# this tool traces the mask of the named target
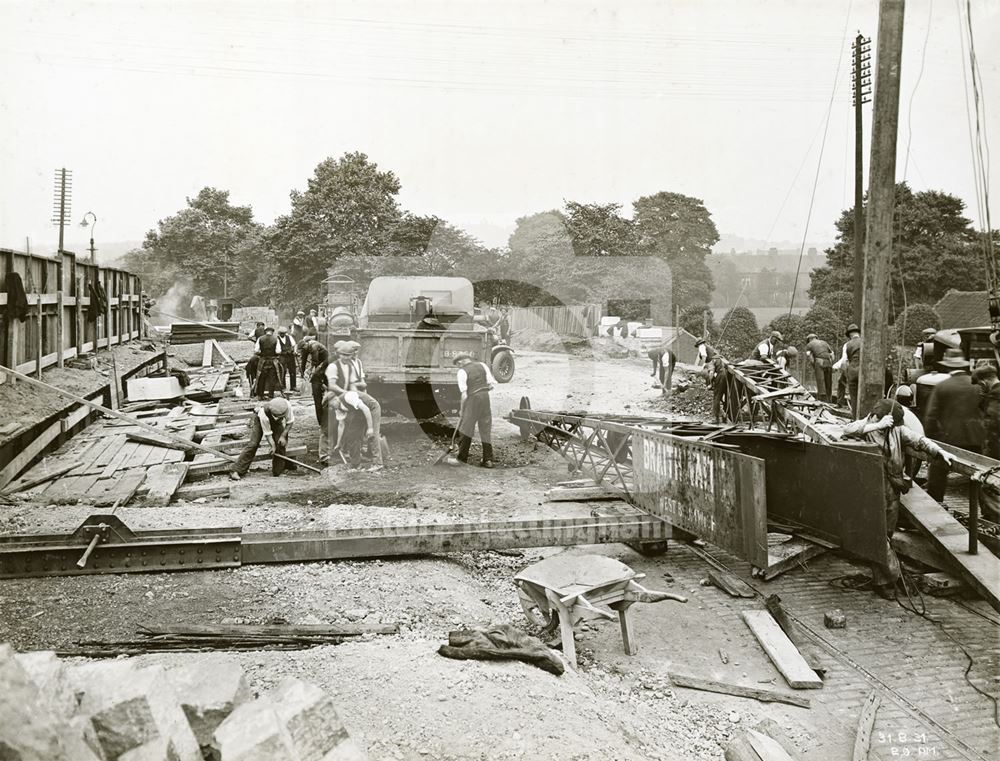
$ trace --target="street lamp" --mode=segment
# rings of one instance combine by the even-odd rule
[[[96,226],[97,216],[92,212],[88,210],[80,224],[81,227],[85,227],[89,224],[91,225],[90,244],[89,250],[91,263],[96,264],[96,250],[94,244],[94,227]]]

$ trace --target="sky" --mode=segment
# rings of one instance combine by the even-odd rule
[[[289,210],[289,191],[304,188],[317,163],[357,150],[400,177],[402,208],[443,218],[492,245],[504,245],[518,217],[563,206],[566,201],[620,203],[627,216],[634,198],[664,190],[702,198],[721,233],[782,247],[831,243],[836,217],[853,203],[853,117],[851,103],[851,41],[859,32],[871,38],[874,72],[878,6],[874,0],[658,0],[457,2],[446,0],[289,2],[0,0],[0,247],[53,249],[58,235],[50,221],[54,170],[64,166],[73,171],[72,219],[94,212],[96,241],[136,241],[205,185],[230,190],[232,202],[251,205],[258,220],[267,223]],[[963,199],[978,222],[960,31],[965,0],[911,0],[906,4],[897,173],[916,189],[943,189]],[[1000,0],[969,0],[986,110],[985,136],[1000,150]],[[83,251],[91,232],[75,224],[66,231],[66,248]],[[871,111],[864,114],[866,185]],[[1000,208],[992,201],[993,227],[1000,226]]]

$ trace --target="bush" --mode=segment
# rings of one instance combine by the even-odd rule
[[[838,334],[843,335],[843,330],[849,324],[854,322],[853,303],[853,294],[846,291],[833,291],[818,298],[815,303],[816,307],[823,307],[833,312],[842,324]]]
[[[717,343],[718,349],[723,355],[732,360],[747,358],[760,340],[760,333],[755,316],[747,307],[737,306],[727,311],[720,324],[720,337]]]
[[[907,346],[916,346],[922,339],[922,331],[926,328],[940,329],[941,322],[938,313],[928,304],[916,303],[908,306],[903,312],[898,315],[894,326],[896,343]]]
[[[804,316],[806,334],[814,333],[821,339],[826,341],[835,349],[845,341],[844,331],[846,326],[834,312],[825,306],[816,305]]]
[[[708,336],[703,336],[714,342],[719,334],[719,326],[715,321],[712,311],[706,306],[688,307],[680,313],[680,326],[696,337],[702,337],[707,318]]]

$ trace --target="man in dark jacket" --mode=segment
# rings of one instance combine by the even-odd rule
[[[935,386],[930,398],[925,416],[925,429],[928,437],[975,453],[981,452],[983,444],[983,427],[980,417],[981,389],[972,380],[969,370],[969,362],[964,357],[960,349],[948,349],[939,364],[951,376]],[[935,462],[929,464],[927,490],[931,497],[940,502],[944,498],[947,482],[948,469]]]
[[[296,389],[296,339],[289,335],[286,327],[283,325],[278,328],[277,344],[278,342],[278,353],[282,368],[282,389],[284,389],[286,376],[289,380],[289,388],[293,393]]]
[[[266,397],[271,398],[282,389],[281,376],[281,367],[277,352],[278,344],[273,328],[267,327],[264,335],[259,338],[255,345],[255,355],[257,359],[256,391],[258,399],[262,400]]]
[[[817,398],[824,402],[830,402],[832,393],[832,376],[833,354],[831,347],[827,342],[821,339],[814,333],[810,333],[807,337],[806,352],[813,368],[817,389]]]

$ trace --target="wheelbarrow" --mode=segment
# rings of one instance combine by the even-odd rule
[[[613,619],[618,615],[625,654],[634,655],[637,651],[630,613],[631,606],[636,602],[651,603],[667,600],[687,603],[687,597],[671,593],[649,590],[638,582],[646,576],[615,559],[596,555],[557,555],[527,567],[515,576],[522,607],[530,623],[543,628],[543,639],[554,635],[557,627],[560,631],[563,653],[570,664],[575,667],[577,660],[573,633],[575,625],[583,620]]]

